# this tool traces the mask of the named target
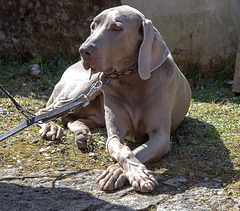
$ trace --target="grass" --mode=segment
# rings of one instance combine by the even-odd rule
[[[240,195],[240,97],[236,97],[232,92],[230,86],[224,83],[227,78],[220,77],[216,78],[204,76],[200,73],[193,75],[187,76],[192,86],[193,95],[190,109],[182,124],[172,136],[172,151],[166,156],[148,165],[148,168],[155,172],[164,174],[171,178],[179,176],[183,176],[187,178],[189,182],[185,188],[203,182],[207,178],[211,181],[220,181],[222,186],[231,189],[232,194]],[[97,128],[92,131],[95,142],[89,152],[82,152],[77,149],[72,140],[73,134],[66,130],[66,137],[62,139],[59,143],[49,142],[39,137],[38,133],[39,127],[34,125],[5,140],[0,143],[0,168],[19,168],[23,173],[45,169],[50,171],[61,170],[73,170],[99,168],[104,169],[113,162],[105,150],[104,142],[106,139],[106,130],[101,128]],[[37,112],[41,108],[43,108],[52,91],[54,86],[60,78],[63,72],[70,63],[61,52],[57,60],[42,62],[40,58],[31,61],[26,63],[20,61],[10,61],[0,57],[0,82],[14,97],[23,107],[33,112]],[[24,121],[24,117],[19,114],[9,99],[0,91],[0,134],[10,129]],[[42,70],[41,78],[33,78],[29,73],[29,65],[35,63],[39,64]],[[136,145],[128,143],[132,147],[136,147]]]

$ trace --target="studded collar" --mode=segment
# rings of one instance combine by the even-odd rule
[[[114,71],[108,74],[106,73],[104,73],[106,77],[106,78],[111,79],[117,79],[123,76],[126,76],[131,75],[137,72],[138,63],[133,64],[132,66],[122,69],[124,70],[118,71],[114,70]]]

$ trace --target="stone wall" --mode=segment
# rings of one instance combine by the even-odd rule
[[[120,5],[120,0],[40,0],[29,1],[25,0],[18,1],[12,0],[0,0],[0,53],[6,57],[14,57],[21,55],[26,61],[39,55],[44,59],[54,59],[59,51],[63,51],[70,55],[74,54],[77,55],[79,46],[86,38],[89,34],[89,25],[93,17],[104,9],[114,6]]]
[[[15,57],[20,55],[25,59],[33,58],[39,55],[44,59],[54,59],[59,51],[63,51],[72,58],[73,54],[78,55],[78,49],[80,45],[86,38],[89,34],[89,26],[92,18],[101,11],[107,8],[123,4],[127,4],[140,10],[148,18],[152,20],[155,26],[161,33],[178,64],[182,68],[186,67],[190,62],[202,65],[205,71],[218,71],[220,67],[224,64],[229,56],[236,55],[238,42],[238,38],[240,34],[240,1],[238,0],[174,0],[169,1],[161,0],[82,0],[36,0],[32,1],[24,0],[19,1],[9,0],[0,0],[0,54],[10,57]]]

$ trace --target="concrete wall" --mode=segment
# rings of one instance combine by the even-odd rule
[[[240,31],[240,0],[168,0],[121,0],[122,4],[126,4],[134,7],[139,10],[148,18],[152,20],[154,25],[159,30],[171,51],[175,59],[180,66],[186,65],[186,62],[193,61],[198,62],[203,65],[206,71],[210,71],[217,70],[217,67],[220,67],[229,56],[236,54]]]

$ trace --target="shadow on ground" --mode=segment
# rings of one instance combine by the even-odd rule
[[[1,210],[88,210],[92,211],[99,210],[133,210],[126,206],[114,204],[102,199],[97,197],[98,193],[95,190],[95,194],[90,192],[94,185],[87,183],[85,188],[83,183],[85,183],[82,177],[87,176],[82,174],[89,172],[87,170],[82,170],[79,172],[73,172],[57,178],[58,179],[53,179],[46,174],[36,175],[39,173],[35,173],[35,175],[23,177],[7,177],[0,179],[0,198]],[[66,177],[71,178],[66,180]],[[90,176],[89,180],[92,182]]]
[[[230,158],[230,152],[221,139],[220,135],[213,125],[191,118],[185,118],[183,122],[177,130],[172,135],[172,148],[170,153],[157,161],[151,163],[148,167],[153,171],[158,173],[160,168],[162,173],[165,177],[165,181],[160,185],[162,186],[161,193],[165,190],[169,191],[172,190],[174,194],[176,190],[180,191],[184,191],[197,185],[197,186],[217,188],[224,187],[231,183],[240,182],[240,171],[234,169],[234,166]],[[166,180],[170,180],[170,183],[166,184]]]

